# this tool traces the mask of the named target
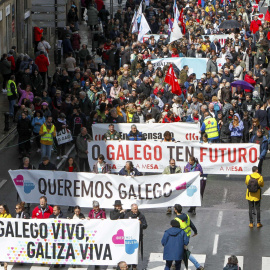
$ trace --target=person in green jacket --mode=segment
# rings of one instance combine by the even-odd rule
[[[175,163],[175,159],[173,159],[171,158],[169,162],[169,166],[165,167],[164,172],[163,170],[163,174],[171,174],[182,173],[181,167],[180,166],[176,166]],[[172,212],[172,211],[171,207],[168,207],[167,210],[167,214],[171,214]]]

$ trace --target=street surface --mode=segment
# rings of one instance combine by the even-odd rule
[[[270,229],[270,213],[269,209],[270,201],[270,157],[269,154],[263,165],[263,174],[265,182],[263,193],[269,194],[262,196],[261,214],[263,227],[259,229],[249,229],[248,205],[245,199],[246,186],[245,185],[245,176],[240,176],[212,175],[208,177],[202,207],[197,207],[197,215],[191,217],[198,230],[198,235],[190,240],[189,248],[201,264],[205,265],[205,269],[212,270],[222,269],[227,257],[232,254],[236,255],[245,270],[264,270],[269,269],[270,261],[270,245],[269,241]],[[144,232],[144,260],[139,259],[138,269],[146,268],[149,269],[160,270],[164,268],[164,262],[162,262],[162,256],[163,248],[160,242],[163,235],[164,231],[170,227],[170,220],[174,218],[174,215],[166,215],[166,208],[148,209],[142,211],[145,215],[148,223],[148,227]],[[14,186],[8,174],[8,169],[17,169],[21,163],[18,157],[18,153],[17,146],[12,147],[18,143],[15,137],[5,148],[1,150],[0,161],[2,168],[0,172],[0,202],[8,205],[13,217],[15,213],[15,206],[17,202],[17,194]],[[49,266],[31,265],[27,264],[23,266],[10,264],[9,269],[49,269]],[[33,146],[30,161],[36,168],[40,161],[40,153],[37,153]],[[52,162],[59,165],[59,161],[56,161],[56,153],[52,154]],[[87,215],[91,208],[84,208],[82,212]],[[88,267],[80,268],[81,269],[94,269],[93,265]],[[67,210],[67,207],[62,207],[64,214]],[[189,269],[195,270],[194,267],[190,265]],[[70,154],[75,156],[74,149]],[[73,269],[70,266],[62,269]],[[36,206],[37,205],[31,205],[31,210]],[[100,269],[105,269],[108,267],[100,267]],[[189,209],[185,208],[184,212]],[[71,145],[67,148],[70,149]]]
[[[204,265],[206,270],[222,270],[227,261],[228,256],[233,254],[237,256],[242,270],[270,270],[270,212],[269,208],[270,204],[270,155],[268,154],[263,166],[263,173],[265,184],[262,192],[269,195],[262,195],[261,210],[261,221],[264,226],[259,229],[249,229],[248,204],[245,198],[246,189],[244,176],[237,176],[214,175],[208,176],[206,189],[202,206],[197,208],[197,216],[190,216],[198,230],[198,235],[190,239],[189,249],[195,256],[201,265]],[[145,269],[159,270],[164,269],[165,264],[162,260],[162,256],[163,248],[160,242],[163,235],[164,231],[170,227],[170,222],[174,215],[166,215],[166,209],[162,208],[158,209],[149,209],[141,211],[145,214],[148,226],[144,233],[144,260],[139,259],[138,269]],[[9,169],[17,169],[20,165],[17,146],[13,147],[18,141],[15,137],[4,149],[0,149],[0,164],[2,164],[0,174],[0,202],[8,205],[13,217],[15,213],[15,206],[17,202],[17,193],[13,184],[8,174]],[[8,269],[21,269],[42,270],[53,269],[53,267],[27,264],[23,265],[15,264],[9,264]],[[31,154],[30,163],[37,167],[40,162],[40,153],[36,153],[36,148],[32,148]],[[87,33],[83,36],[83,43],[88,43],[90,35]],[[59,161],[56,162],[56,154],[52,154],[52,162],[59,165]],[[93,266],[86,267],[76,266],[80,269],[89,269],[94,270]],[[114,268],[105,266],[103,267],[96,267],[96,269],[112,269]],[[118,7],[117,1],[114,1],[114,13]],[[260,12],[265,13],[267,8],[266,3]],[[82,212],[87,215],[90,209],[84,208]],[[59,269],[74,269],[71,265]],[[109,9],[109,0],[105,1],[107,9]],[[68,207],[62,207],[63,212],[66,213]],[[195,270],[194,265],[189,265],[189,269]],[[74,149],[70,154],[75,156]],[[36,206],[37,205],[31,205],[31,210]],[[185,208],[184,213],[189,209]],[[0,266],[0,270],[4,268]],[[70,149],[71,145],[67,148]]]

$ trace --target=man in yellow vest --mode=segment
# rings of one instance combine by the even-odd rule
[[[219,133],[220,131],[219,126],[215,118],[209,115],[209,112],[205,112],[204,115],[204,119],[203,123],[201,127],[200,133],[206,133],[208,137],[208,141],[212,143],[218,143],[219,141]]]
[[[9,113],[12,118],[14,115],[14,106],[16,103],[18,91],[17,93],[17,87],[15,81],[15,76],[13,75],[11,75],[10,79],[9,79],[6,87],[7,91],[7,95],[9,102]]]
[[[194,235],[192,237],[196,236],[198,234],[195,226],[188,215],[184,213],[182,213],[182,206],[179,204],[175,204],[174,207],[174,211],[176,215],[175,220],[177,220],[178,221],[180,225],[180,229],[184,230],[189,238],[190,238],[191,234],[191,229],[194,233]],[[190,253],[189,259],[194,265],[196,268],[196,270],[204,270],[204,267],[200,265],[193,255],[191,254]]]
[[[41,159],[46,156],[47,157],[50,159],[51,155],[51,151],[53,144],[53,139],[56,135],[56,129],[54,125],[52,123],[52,117],[50,116],[48,116],[46,122],[42,125],[40,129],[39,134],[41,137],[40,144],[41,142]]]

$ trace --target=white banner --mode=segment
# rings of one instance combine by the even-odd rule
[[[100,204],[101,208],[113,208],[114,200],[121,200],[123,204],[124,209],[129,209],[132,203],[138,204],[140,208],[149,208],[168,207],[178,203],[184,206],[201,206],[200,195],[200,177],[198,172],[188,173],[183,174],[144,176],[132,177],[121,176],[110,174],[76,173],[52,171],[30,170],[10,170],[9,173],[18,192],[22,201],[29,203],[37,203],[42,195],[46,196],[49,204],[56,205],[67,205],[71,206],[78,205],[82,207],[89,207],[92,200],[97,200]]]
[[[208,36],[210,41],[212,42],[215,40],[213,39],[218,39],[219,43],[220,43],[221,47],[224,47],[225,43],[227,39],[227,38],[234,39],[234,35],[228,34],[224,34],[220,35],[204,35],[202,36],[205,41],[205,36]]]
[[[69,142],[73,140],[72,135],[70,131],[71,130],[69,130],[65,128],[65,129],[60,130],[62,131],[57,132],[56,137],[56,138],[58,145],[59,145]]]
[[[0,237],[1,241],[0,250],[0,261],[18,263],[29,263],[67,265],[117,265],[119,261],[125,261],[129,264],[138,264],[138,253],[140,224],[138,220],[118,220],[114,221],[108,220],[77,220],[55,219],[45,219],[41,220],[35,219],[31,220],[19,219],[10,219],[4,218],[0,220]]]
[[[96,162],[99,154],[103,154],[107,163],[111,165],[112,172],[119,172],[124,166],[126,161],[132,161],[135,167],[141,172],[145,172],[162,173],[165,167],[169,165],[170,158],[174,158],[176,160],[176,164],[182,168],[182,171],[187,164],[191,155],[197,158],[202,167],[205,174],[234,174],[245,175],[252,172],[252,166],[257,165],[260,152],[259,145],[246,143],[240,144],[203,144],[196,142],[187,142],[175,143],[165,142],[159,143],[151,141],[140,141],[136,142],[132,141],[119,141],[95,142],[88,142],[88,158],[90,166],[93,166],[94,162]]]
[[[182,122],[178,123],[159,123],[143,124],[139,124],[135,123],[139,131],[142,132],[147,140],[161,140],[165,131],[170,131],[173,137],[177,141],[199,141],[200,135],[199,130],[200,132],[200,124]],[[104,134],[109,130],[108,124],[92,124],[93,139],[96,141],[104,139]],[[127,140],[127,134],[131,131],[131,127],[132,123],[121,123],[119,124],[114,124],[114,129],[120,133],[122,139]]]
[[[145,63],[149,61],[153,64],[154,69],[158,68],[156,67],[160,67],[162,68],[167,65],[169,66],[171,64],[175,64],[178,69],[182,70],[185,65],[188,65],[189,69],[189,74],[195,73],[197,78],[200,78],[206,71],[206,67],[208,59],[209,58],[200,58],[180,57],[169,57],[171,58],[166,58],[152,59],[154,60],[149,59],[145,60]]]

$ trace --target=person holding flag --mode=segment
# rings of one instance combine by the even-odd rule
[[[177,95],[181,95],[182,91],[181,92],[181,88],[175,75],[172,64],[170,64],[168,71],[164,80],[164,82],[168,83],[169,84],[170,84],[172,89],[171,92]]]

